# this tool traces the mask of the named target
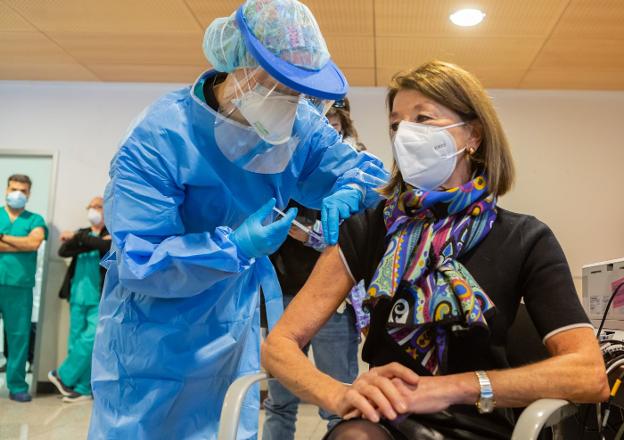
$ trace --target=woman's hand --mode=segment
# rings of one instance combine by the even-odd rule
[[[413,413],[427,414],[439,412],[447,409],[450,405],[454,404],[457,396],[462,388],[452,385],[457,376],[422,376],[417,386],[409,384],[398,378],[393,378],[392,383],[406,403],[408,408],[406,412]]]
[[[420,377],[410,369],[398,363],[392,363],[383,366],[374,368],[359,376],[351,386],[341,385],[341,389],[336,391],[332,411],[343,418],[349,418],[361,416],[373,422],[378,422],[381,417],[391,420],[396,419],[398,415],[410,411],[406,399],[406,393],[410,393],[407,385],[415,387],[419,384]],[[403,392],[393,383],[393,379],[398,379],[403,388]]]

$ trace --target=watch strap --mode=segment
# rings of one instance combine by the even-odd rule
[[[485,371],[480,370],[475,372],[478,379],[480,388],[480,394],[479,398],[476,403],[477,408],[480,413],[489,413],[494,409],[495,403],[493,389],[490,379]]]

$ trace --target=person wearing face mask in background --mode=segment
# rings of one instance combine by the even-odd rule
[[[111,238],[104,223],[103,198],[99,196],[92,199],[87,207],[87,219],[91,226],[74,231],[64,231],[60,238],[62,243],[58,252],[59,257],[72,259],[58,296],[70,302],[70,327],[68,341],[68,355],[59,368],[48,373],[49,379],[63,396],[63,401],[69,403],[91,399],[91,360],[98,315],[98,307],[106,271],[99,263],[103,256],[110,250]]]
[[[262,287],[270,326],[280,316],[283,303],[275,272],[267,256],[275,252],[286,238],[297,210],[289,210],[281,220],[273,214],[273,206],[283,210],[291,199],[321,212],[328,243],[337,243],[339,220],[376,203],[380,196],[375,191],[388,177],[381,161],[370,154],[358,153],[342,141],[323,116],[333,100],[341,99],[349,89],[345,77],[333,62],[311,10],[296,0],[248,0],[228,17],[215,19],[205,30],[203,49],[213,69],[201,74],[193,86],[169,93],[149,107],[129,130],[111,164],[110,180],[105,193],[106,224],[112,237],[112,249],[102,263],[108,268],[93,355],[92,383],[94,400],[89,439],[216,439],[225,391],[238,376],[258,372],[260,339],[259,302]],[[244,404],[238,438],[254,438],[258,429],[259,393],[249,392]]]
[[[19,402],[28,402],[32,399],[28,391],[28,385],[25,379],[26,363],[28,356],[34,286],[37,262],[37,250],[47,235],[47,227],[43,217],[25,209],[31,191],[32,183],[28,175],[14,174],[8,178],[8,184],[6,192],[6,204],[0,210],[0,308],[9,349],[7,362],[6,381],[10,393],[9,399]]]

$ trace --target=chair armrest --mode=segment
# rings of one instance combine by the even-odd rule
[[[229,387],[226,393],[222,409],[220,418],[218,440],[236,440],[240,416],[241,408],[245,397],[250,388],[256,383],[265,380],[269,380],[269,374],[262,372],[254,374],[242,376],[235,380]]]
[[[541,399],[534,402],[523,411],[516,424],[512,435],[511,440],[536,440],[541,432],[542,428],[553,426],[576,412],[576,406],[567,401],[559,399]]]

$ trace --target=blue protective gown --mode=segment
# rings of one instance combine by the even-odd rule
[[[109,268],[105,283],[94,350],[92,380],[94,402],[89,439],[216,439],[223,398],[228,387],[238,376],[259,371],[259,291],[261,283],[266,294],[278,285],[267,257],[250,261],[240,255],[228,235],[272,196],[276,198],[278,207],[284,208],[291,197],[306,206],[319,209],[324,196],[353,183],[365,190],[365,206],[373,206],[379,197],[373,190],[388,177],[381,162],[371,155],[354,152],[324,120],[315,124],[298,114],[294,131],[301,141],[285,171],[271,175],[245,171],[228,161],[217,147],[213,135],[216,113],[192,94],[190,86],[164,96],[149,107],[129,133],[112,162],[105,200],[107,226],[113,237],[113,247],[103,264]],[[251,392],[243,411],[238,438],[256,437],[259,398]]]

